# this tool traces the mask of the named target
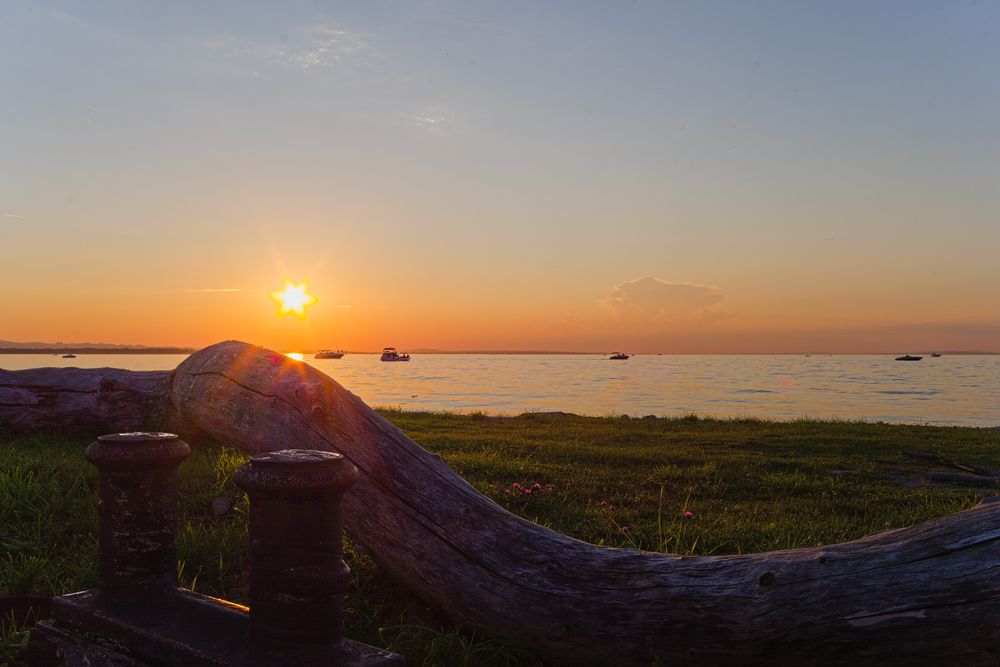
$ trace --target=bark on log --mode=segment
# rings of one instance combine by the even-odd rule
[[[170,429],[194,429],[251,452],[295,447],[340,451],[361,469],[362,479],[343,499],[345,529],[371,550],[384,568],[404,584],[463,623],[512,640],[565,663],[577,665],[668,664],[996,664],[1000,654],[1000,503],[989,504],[906,529],[888,531],[839,545],[736,556],[689,557],[596,547],[520,519],[490,501],[339,384],[310,366],[244,343],[226,342],[194,354],[177,368],[170,383]]]

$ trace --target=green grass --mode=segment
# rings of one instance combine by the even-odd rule
[[[888,528],[904,526],[970,507],[982,499],[983,491],[929,486],[921,480],[927,464],[902,457],[899,450],[918,450],[995,468],[1000,434],[996,430],[928,427],[846,422],[737,420],[592,418],[528,413],[518,417],[383,410],[383,414],[497,503],[528,519],[595,544],[703,555],[735,554],[839,542]],[[60,594],[93,586],[96,581],[96,472],[81,456],[88,437],[0,435],[0,596],[20,594]],[[240,602],[246,602],[247,498],[232,484],[232,473],[247,457],[234,449],[214,445],[198,447],[181,469],[179,548],[180,584],[202,592]],[[372,559],[347,542],[346,556],[355,578],[344,610],[347,636],[402,652],[410,665],[533,665],[539,660],[507,644],[458,629],[381,573]],[[0,665],[18,651],[24,635],[9,630],[0,640]],[[219,519],[211,510],[212,500],[221,494],[234,499],[233,512]]]

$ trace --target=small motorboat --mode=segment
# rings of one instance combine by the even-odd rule
[[[387,347],[383,349],[380,359],[382,361],[410,361],[410,356],[408,353],[398,354],[394,347]]]
[[[342,358],[346,353],[342,350],[329,350],[325,349],[317,352],[314,356],[315,359],[338,359]]]
[[[67,353],[62,355],[62,358],[76,358],[77,355],[71,353]]]
[[[616,352],[608,358],[611,360],[626,360],[630,357],[627,353]]]
[[[930,355],[933,358],[937,358],[943,356],[939,353],[935,352]]]
[[[918,361],[922,359],[922,356],[918,356],[906,354],[902,356],[894,358],[897,361]]]

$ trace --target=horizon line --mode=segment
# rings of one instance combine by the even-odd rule
[[[138,344],[39,343],[0,345],[0,354],[100,353],[105,354],[191,354],[209,346],[198,347],[161,345],[154,346]],[[884,351],[844,352],[812,351],[737,352],[714,351],[698,352],[628,352],[629,356],[692,356],[703,355],[816,356],[876,356],[899,355],[900,351]],[[411,348],[409,353],[428,355],[440,354],[519,355],[609,355],[618,351],[529,349],[463,349]],[[915,354],[928,355],[935,353],[943,355],[999,355],[1000,351],[958,349],[954,350],[942,349],[938,350],[912,350]],[[287,349],[284,353],[314,354],[322,348],[310,349]],[[380,354],[381,350],[346,350],[345,354]]]

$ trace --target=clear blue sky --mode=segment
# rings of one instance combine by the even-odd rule
[[[1000,349],[1000,206],[1000,2],[283,3],[8,3],[0,9],[0,300],[11,306],[0,318],[0,339],[204,344],[232,336],[274,345],[382,347],[381,340],[409,346],[697,351],[902,350],[924,347]],[[266,295],[286,278],[308,281],[319,299],[306,322],[276,318]]]

